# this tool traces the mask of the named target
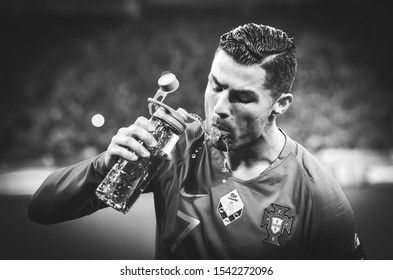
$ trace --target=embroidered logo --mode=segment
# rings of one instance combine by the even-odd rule
[[[261,227],[267,225],[267,229],[269,237],[263,241],[265,242],[279,246],[282,245],[278,242],[279,237],[284,233],[284,230],[286,230],[289,236],[291,229],[294,217],[289,218],[289,217],[285,215],[285,212],[289,210],[289,208],[281,206],[276,204],[272,204],[274,211],[269,212],[265,209],[262,221]]]
[[[218,209],[217,209],[220,216],[225,226],[226,226],[233,222],[239,218],[241,217],[244,206],[243,202],[240,197],[236,189],[235,189],[221,198],[219,202]]]
[[[184,197],[191,198],[195,198],[208,196],[208,194],[197,194],[187,193],[184,186],[180,189],[180,194]]]

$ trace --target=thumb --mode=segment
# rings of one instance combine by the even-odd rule
[[[192,120],[192,118],[191,118],[189,113],[184,109],[182,108],[178,108],[177,111],[183,118],[185,122]]]

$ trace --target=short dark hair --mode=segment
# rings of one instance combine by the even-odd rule
[[[260,65],[266,72],[266,79],[264,85],[265,88],[271,90],[273,98],[276,98],[282,94],[290,92],[295,78],[297,63],[295,53],[295,45],[292,40],[286,33],[279,29],[264,25],[260,25],[253,23],[249,23],[235,28],[221,36],[217,51],[222,50],[232,57],[234,60],[243,65]]]

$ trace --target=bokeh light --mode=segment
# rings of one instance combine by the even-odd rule
[[[105,119],[103,115],[101,114],[96,114],[92,117],[91,121],[92,125],[96,127],[102,127],[105,123]]]

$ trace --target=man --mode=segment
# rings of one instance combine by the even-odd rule
[[[294,99],[290,93],[296,70],[295,45],[283,31],[265,25],[247,24],[222,35],[212,64],[205,93],[205,133],[197,121],[190,124],[178,142],[165,166],[154,178],[148,190],[154,192],[157,227],[156,258],[163,259],[322,259],[364,258],[357,238],[354,215],[340,187],[325,171],[312,155],[276,126],[276,117],[286,111]],[[129,127],[121,129],[113,138],[106,152],[97,157],[51,174],[32,198],[29,209],[30,219],[43,223],[52,223],[87,215],[105,206],[95,197],[95,190],[119,156],[132,161],[149,155],[148,151],[137,141],[141,140],[152,148],[156,143],[151,134],[155,126],[145,118],[140,117]]]

